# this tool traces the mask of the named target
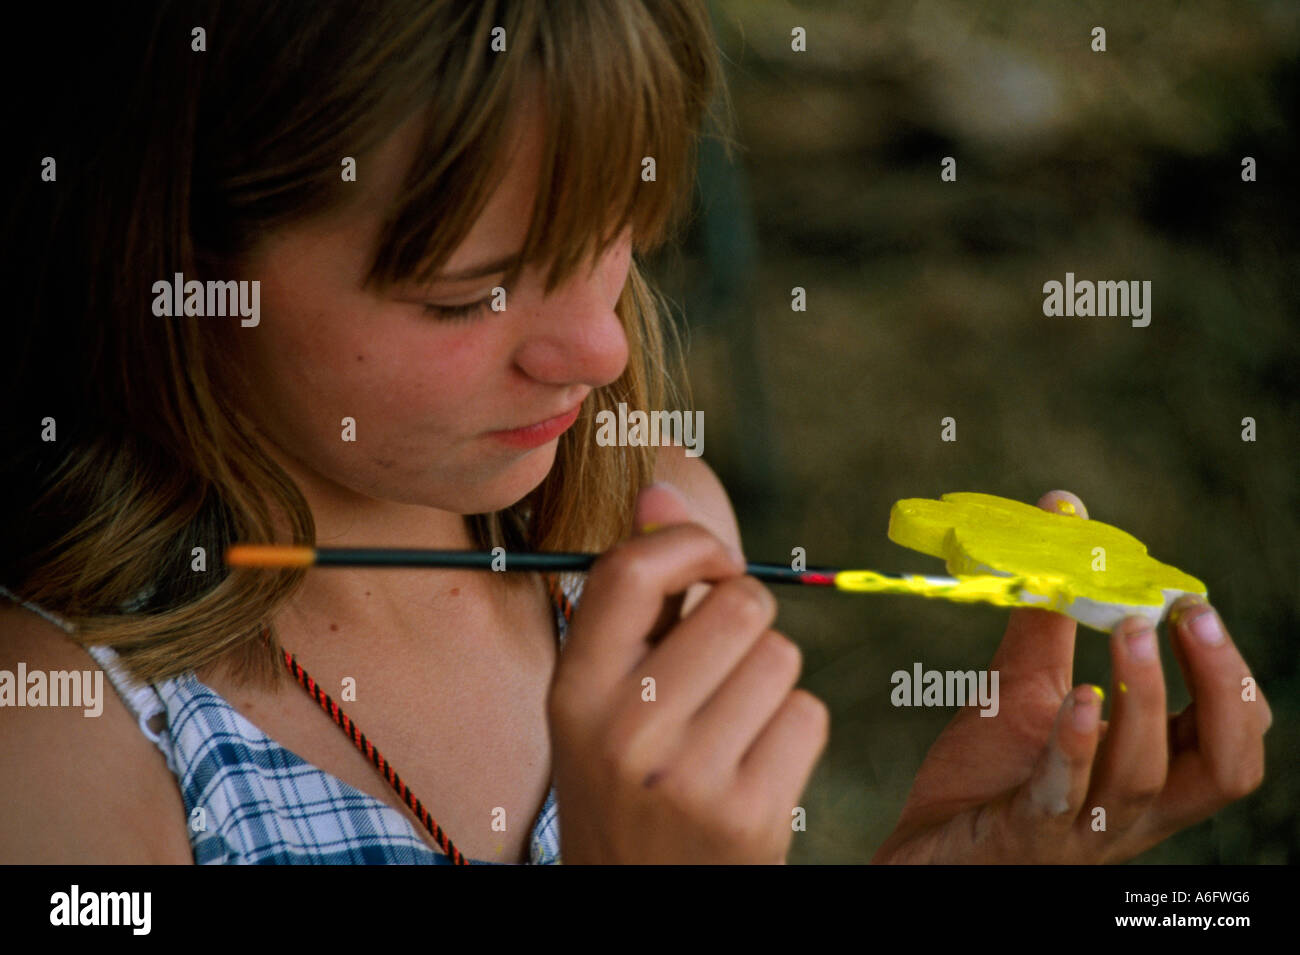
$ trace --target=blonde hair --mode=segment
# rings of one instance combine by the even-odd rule
[[[698,133],[721,82],[707,11],[695,0],[562,4],[397,0],[377,6],[205,3],[201,19],[184,4],[121,12],[94,34],[100,58],[95,89],[74,90],[90,125],[78,136],[67,132],[68,101],[44,105],[81,168],[69,184],[26,195],[9,227],[29,236],[33,277],[18,349],[26,358],[10,389],[25,430],[10,443],[8,534],[0,572],[11,589],[73,621],[79,643],[113,645],[137,679],[157,682],[226,657],[250,678],[275,680],[280,672],[272,614],[299,586],[305,572],[192,572],[191,549],[202,545],[215,565],[231,541],[273,541],[287,527],[295,544],[314,544],[313,516],[296,484],[248,437],[254,430],[223,390],[236,378],[199,318],[155,318],[149,308],[152,282],[176,272],[203,279],[250,248],[251,238],[339,204],[339,156],[365,154],[421,108],[426,118],[416,159],[380,237],[369,280],[379,284],[431,275],[460,243],[493,190],[509,114],[523,83],[539,78],[546,107],[546,154],[522,262],[549,263],[548,292],[630,225],[638,254],[663,243],[688,207]],[[547,550],[605,548],[626,532],[636,492],[652,478],[653,447],[597,453],[594,428],[576,428],[561,437],[554,469],[536,490],[507,511],[467,518],[478,545]],[[634,262],[617,310],[629,340],[629,365],[617,381],[592,393],[583,411],[666,407],[680,358],[665,310]],[[208,52],[190,51],[190,30],[199,21],[207,28]],[[57,441],[40,441],[32,421],[57,420]],[[643,157],[655,159],[656,181],[641,180]],[[505,52],[493,51],[494,28],[504,29]]]

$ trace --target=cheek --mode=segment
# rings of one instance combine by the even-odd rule
[[[419,453],[423,460],[470,427],[464,412],[496,387],[488,343],[466,331],[433,329],[410,317],[374,311],[303,309],[281,321],[270,308],[250,360],[260,415],[276,439],[306,458],[335,460],[355,446],[343,441],[344,417],[356,421],[357,442],[372,452],[361,457],[392,461],[405,451]]]
[[[347,350],[341,392],[362,402],[368,409],[396,421],[418,418],[441,430],[463,417],[464,410],[498,385],[493,376],[496,366],[481,336],[476,338],[469,332],[440,332],[413,322],[409,324],[385,322],[386,333],[381,336],[352,335],[342,346]]]
[[[274,443],[320,478],[368,497],[431,506],[460,513],[484,513],[514,504],[543,480],[554,462],[554,450],[515,455],[485,444],[482,433],[518,417],[512,393],[511,356],[516,334],[498,315],[462,324],[427,322],[381,305],[368,312],[334,303],[328,308],[307,308],[299,301],[294,315],[279,322],[268,306],[248,366],[253,379],[254,416]]]

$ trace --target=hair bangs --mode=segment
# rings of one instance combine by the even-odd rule
[[[510,5],[503,11],[486,3],[476,21],[465,17],[460,25],[466,34],[442,72],[459,80],[443,84],[427,108],[424,132],[395,213],[386,219],[370,278],[380,283],[432,280],[459,246],[506,173],[510,145],[529,93],[538,92],[544,113],[544,141],[534,206],[517,265],[505,277],[508,286],[526,264],[549,265],[544,291],[550,292],[630,228],[635,250],[642,255],[666,241],[689,207],[699,125],[715,85],[715,61],[681,37],[708,34],[709,25],[694,7],[619,2],[603,4]],[[492,51],[492,30],[503,27],[506,51]]]

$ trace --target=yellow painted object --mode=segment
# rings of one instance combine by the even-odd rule
[[[1127,615],[1141,614],[1158,623],[1174,601],[1187,592],[1207,596],[1205,584],[1181,570],[1153,559],[1141,541],[1114,526],[1072,515],[1073,509],[1057,514],[1024,503],[983,493],[963,492],[944,494],[941,500],[915,498],[900,500],[891,508],[888,537],[896,543],[945,560],[948,572],[974,590],[969,598],[1014,606],[1034,606],[1063,613],[1094,629],[1109,632]],[[1005,578],[1002,594],[979,593],[999,587],[984,574]],[[945,599],[963,599],[950,591]],[[852,581],[845,581],[844,589],[852,589]]]

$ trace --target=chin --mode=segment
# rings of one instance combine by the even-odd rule
[[[499,511],[515,505],[543,483],[555,464],[557,443],[553,442],[516,458],[504,468],[483,474],[467,482],[473,489],[465,502],[459,502],[454,510],[463,514],[479,514]]]

